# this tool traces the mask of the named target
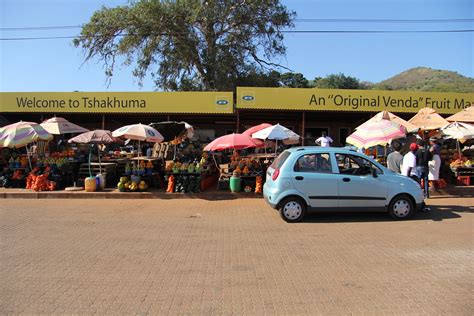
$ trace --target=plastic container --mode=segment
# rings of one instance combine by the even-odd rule
[[[230,187],[231,192],[240,192],[241,190],[241,178],[239,177],[231,176],[229,185]]]
[[[88,192],[95,192],[97,190],[96,179],[95,177],[89,177],[85,178],[85,191]]]
[[[102,174],[97,174],[96,176],[96,180],[97,179],[99,183],[98,183],[97,187],[101,189],[101,190],[105,188],[106,184],[106,179],[104,175]]]

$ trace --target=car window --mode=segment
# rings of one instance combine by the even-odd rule
[[[274,169],[280,169],[283,164],[290,155],[290,152],[288,151],[284,151],[274,160],[270,167],[271,167]]]
[[[331,164],[330,155],[326,153],[320,153],[316,154],[306,154],[299,157],[294,167],[294,172],[305,172],[326,173],[332,173],[332,168]]]
[[[383,174],[382,170],[368,160],[362,157],[354,155],[346,154],[336,154],[336,158],[338,165],[339,173],[343,174],[354,175],[365,175],[372,174],[372,170],[375,169],[378,174]]]

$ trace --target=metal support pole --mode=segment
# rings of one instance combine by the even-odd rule
[[[239,110],[236,110],[236,132],[239,133],[240,119]]]
[[[303,111],[302,114],[301,131],[301,138],[302,146],[306,145],[305,144],[305,111]]]
[[[103,114],[102,117],[102,130],[105,130],[105,114]]]

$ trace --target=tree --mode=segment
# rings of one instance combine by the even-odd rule
[[[111,79],[117,62],[123,57],[123,65],[134,65],[133,75],[137,77],[140,84],[149,72],[154,79],[156,86],[166,90],[178,90],[191,87],[195,90],[228,90],[234,88],[236,79],[247,76],[250,72],[264,72],[281,66],[270,61],[274,57],[284,55],[286,49],[282,42],[283,38],[282,30],[293,26],[294,12],[288,10],[277,0],[149,0],[132,1],[127,5],[111,8],[103,7],[94,13],[89,22],[83,26],[81,33],[73,42],[76,47],[82,47],[85,52],[85,61],[96,58],[103,62],[107,78]]]
[[[281,79],[282,85],[286,87],[297,88],[306,88],[310,85],[309,84],[308,80],[305,78],[303,74],[299,73],[288,72],[281,75]]]
[[[326,77],[327,78],[322,78],[318,77],[314,80],[316,88],[337,89],[361,89],[358,79],[350,76],[346,76],[342,73],[338,74],[332,74]]]

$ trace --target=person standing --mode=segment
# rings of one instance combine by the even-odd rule
[[[401,172],[401,165],[403,158],[403,154],[402,156],[400,152],[402,148],[401,142],[395,141],[392,144],[393,152],[388,155],[387,158],[387,165],[388,169],[396,173],[400,174]]]
[[[430,140],[431,146],[430,151],[433,157],[431,161],[430,161],[428,165],[429,171],[428,176],[428,180],[432,182],[435,189],[438,187],[437,182],[439,179],[439,172],[441,165],[441,157],[440,159],[441,148],[436,138],[431,138]]]
[[[324,130],[322,133],[322,136],[318,138],[315,142],[317,144],[321,146],[322,147],[330,147],[330,145],[333,141],[331,137],[327,136],[327,134]]]
[[[431,161],[433,157],[432,153],[427,149],[425,147],[425,140],[419,140],[418,143],[419,148],[416,154],[416,163],[417,173],[420,179],[420,183],[422,181],[425,198],[429,198],[429,186],[428,179],[429,161]]]
[[[416,181],[418,182],[418,176],[416,168],[416,154],[418,150],[418,145],[415,143],[411,143],[409,149],[410,147],[410,151],[406,154],[405,154],[403,158],[402,165],[401,174],[412,178]]]

